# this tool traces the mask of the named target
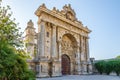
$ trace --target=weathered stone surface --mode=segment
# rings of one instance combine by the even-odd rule
[[[34,54],[34,50],[37,50],[36,55],[31,55],[32,59],[30,60],[36,60],[32,62],[34,63],[33,69],[37,70],[37,77],[44,77],[48,76],[49,71],[52,71],[52,76],[61,76],[63,71],[66,75],[71,74],[88,74],[89,70],[89,49],[88,42],[89,36],[87,35],[91,32],[86,26],[85,28],[81,22],[77,20],[76,15],[74,11],[71,7],[70,5],[65,5],[61,11],[57,10],[54,6],[53,10],[48,10],[44,3],[37,9],[35,13],[38,18],[38,33],[35,33],[34,31],[33,24],[29,22],[28,26],[33,26],[29,28],[26,28],[26,39],[32,39],[32,40],[27,42],[27,44],[30,44],[31,42],[35,45],[27,46],[27,52],[29,52],[32,54]],[[70,60],[68,61],[69,66],[62,65],[63,61],[62,60],[62,56],[65,57],[63,55],[67,56],[67,58],[69,58],[64,60]],[[68,72],[70,73],[65,72],[67,68],[67,67],[69,67]],[[37,43],[35,43],[35,38],[37,41]],[[36,45],[36,49],[34,49],[34,46]],[[30,34],[33,33],[32,35]],[[66,68],[64,68],[65,66]]]

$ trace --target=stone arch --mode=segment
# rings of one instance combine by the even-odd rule
[[[66,35],[70,40],[71,38],[71,42],[72,41],[76,44],[77,44],[77,40],[75,36],[73,35],[75,34],[69,33],[65,33],[61,35],[62,37],[61,41]]]
[[[62,28],[58,29],[59,33],[58,34],[57,40],[61,42],[63,37],[63,36],[67,35],[73,38],[74,39],[73,42],[75,40],[78,44],[79,42],[78,38],[79,40],[79,35],[68,30],[64,29],[60,29]],[[72,29],[74,29],[73,27]],[[70,28],[71,28],[71,27],[70,26]]]
[[[75,64],[76,58],[77,46],[77,42],[74,36],[70,34],[65,34],[62,36],[61,45],[61,54],[63,55],[64,54],[68,55],[71,61],[70,62],[70,74],[74,74],[75,72]],[[61,57],[62,57],[62,56],[61,55]]]
[[[61,44],[62,42],[61,46],[62,45],[62,54],[67,54],[68,54],[69,56],[68,52],[66,53],[66,51],[70,51],[70,52],[74,53],[72,52],[75,51],[77,47],[77,43],[76,39],[73,35],[66,33],[68,34],[64,34],[62,37]],[[67,50],[64,52],[63,50]]]

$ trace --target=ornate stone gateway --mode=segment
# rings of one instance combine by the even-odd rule
[[[74,11],[71,7],[70,5],[65,5],[62,10],[59,10],[54,7],[52,10],[47,9],[45,5],[46,4],[42,4],[36,11],[35,14],[38,18],[38,23],[37,21],[38,27],[38,31],[36,34],[33,22],[30,20],[27,25],[26,31],[26,35],[25,37],[27,46],[26,47],[27,52],[30,53],[31,59],[27,61],[29,61],[31,68],[35,70],[37,74],[35,75],[38,77],[59,76],[63,75],[78,74],[87,74],[87,68],[89,68],[89,48],[88,41],[89,37],[88,35],[91,31],[85,26],[83,26],[82,22],[77,20],[76,15]],[[49,63],[50,61],[52,64],[52,65]]]
[[[69,75],[70,73],[70,59],[67,55],[63,54],[62,57],[62,75]]]

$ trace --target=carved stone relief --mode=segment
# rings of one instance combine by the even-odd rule
[[[67,36],[64,36],[62,40],[62,53],[67,54],[72,54],[73,52],[73,48],[74,50],[72,42]]]

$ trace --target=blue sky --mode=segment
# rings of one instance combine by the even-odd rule
[[[30,20],[28,19],[32,19],[34,23],[36,28],[37,28],[37,17],[34,13],[37,8],[43,3],[45,3],[47,7],[47,8],[51,9],[55,6],[56,8],[61,10],[64,5],[67,4],[71,4],[72,7],[76,13],[76,17],[86,26],[88,26],[89,29],[92,30],[92,31],[89,36],[90,36],[89,44],[90,52],[90,57],[94,57],[96,59],[104,59],[113,58],[119,55],[120,55],[120,0],[3,0],[3,5],[10,5],[11,9],[13,12],[13,17],[16,18],[16,22],[20,22],[19,27],[21,27],[21,31],[25,31],[24,30],[26,27],[26,23]]]

